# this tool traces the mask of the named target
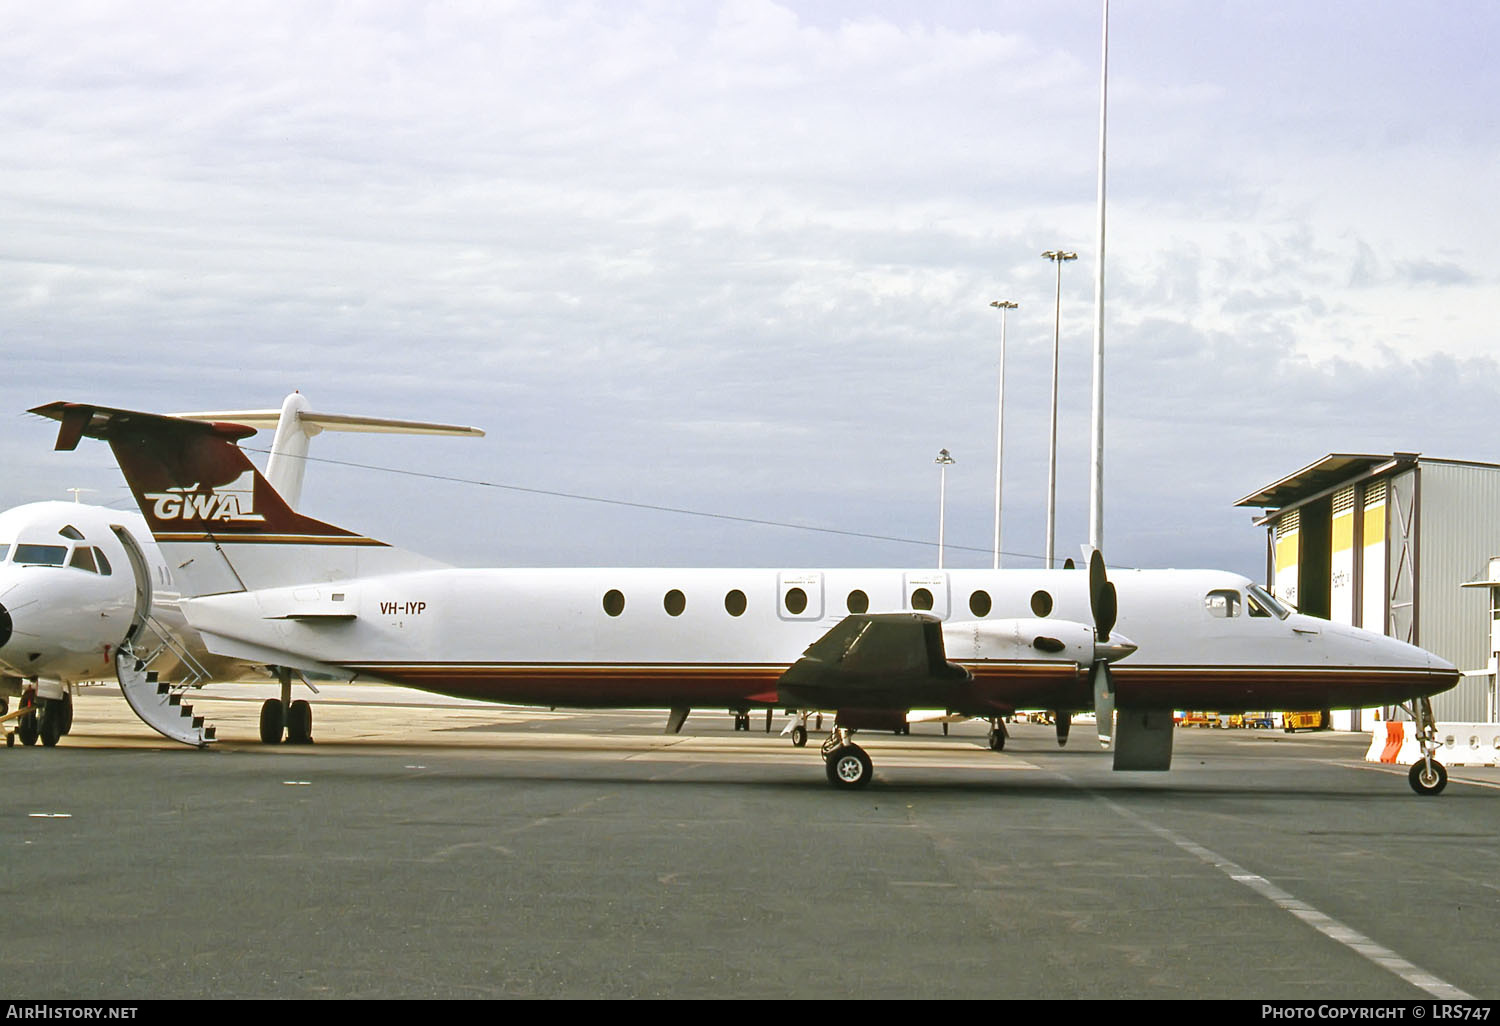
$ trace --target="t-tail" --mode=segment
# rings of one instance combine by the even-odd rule
[[[257,469],[237,443],[257,430],[237,423],[193,421],[170,416],[86,404],[55,402],[29,411],[61,422],[55,449],[72,450],[84,436],[107,440],[153,535],[161,547],[185,598],[443,566],[435,561],[396,549],[379,541],[295,512]]]

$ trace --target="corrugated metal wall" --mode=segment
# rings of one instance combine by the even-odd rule
[[[1490,618],[1487,588],[1460,588],[1461,583],[1485,577],[1489,556],[1500,555],[1500,468],[1421,460],[1418,575],[1419,615],[1418,644],[1453,662],[1462,670],[1484,670],[1490,657]],[[1486,719],[1486,680],[1477,678],[1463,681],[1453,690],[1434,699],[1434,712],[1440,720],[1467,722]]]

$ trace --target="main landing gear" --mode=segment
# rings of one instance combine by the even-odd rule
[[[279,666],[276,670],[281,686],[281,697],[266,700],[261,707],[259,726],[260,741],[266,744],[280,744],[284,734],[287,742],[293,744],[312,744],[312,712],[310,703],[305,700],[291,701],[290,671]]]
[[[1008,735],[1003,722],[999,717],[991,718],[988,739],[988,743],[991,750],[999,752],[1004,749]]]
[[[829,738],[821,747],[821,753],[825,761],[825,768],[829,782],[838,787],[846,789],[862,788],[868,785],[873,775],[873,764],[865,750],[850,741],[851,730],[836,726]]]
[[[1422,753],[1409,772],[1408,781],[1414,792],[1423,796],[1434,796],[1442,792],[1446,786],[1448,775],[1446,769],[1432,755],[1440,747],[1436,737],[1436,728],[1429,698],[1423,697],[1416,700],[1410,709],[1416,724],[1418,742]]]

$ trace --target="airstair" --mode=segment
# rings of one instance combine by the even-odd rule
[[[203,715],[193,715],[193,706],[182,701],[189,689],[200,687],[210,674],[188,650],[151,616],[142,621],[116,653],[115,660],[116,673],[126,700],[141,720],[167,738],[202,749],[215,740],[215,728],[205,724]],[[160,680],[152,665],[172,662],[182,678],[172,683]]]

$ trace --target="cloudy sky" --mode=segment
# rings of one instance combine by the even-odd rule
[[[1089,363],[1092,327],[1100,5],[1094,0],[817,2],[84,3],[6,4],[0,41],[0,400],[0,508],[85,487],[91,500],[119,505],[127,495],[103,445],[52,454],[52,428],[21,411],[57,398],[159,410],[272,407],[297,388],[320,410],[473,423],[490,432],[482,441],[322,435],[302,505],[310,513],[461,564],[931,565],[936,559],[939,448],[949,448],[947,565],[989,566],[999,325],[991,299],[1019,301],[1008,322],[1004,547],[1008,566],[1034,565],[1043,547],[1054,276],[1043,249],[1077,250],[1063,274],[1058,552],[1071,555],[1086,535]],[[1111,564],[1263,570],[1264,535],[1233,500],[1332,451],[1421,451],[1433,456],[1496,461],[1500,126],[1500,7],[1489,0],[1115,0],[1110,39],[1106,550]],[[826,529],[761,526],[517,491],[562,492]]]

